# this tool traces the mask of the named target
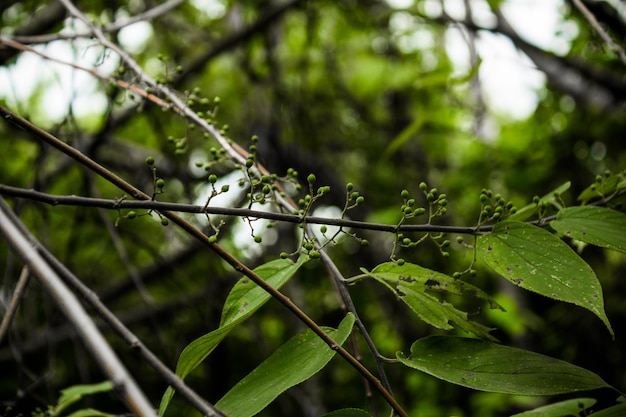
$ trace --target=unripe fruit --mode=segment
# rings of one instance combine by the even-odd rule
[[[404,189],[403,191],[402,189],[401,196],[402,198],[406,199],[409,197],[409,193],[408,190]]]
[[[327,227],[326,225],[322,225],[320,228],[320,232],[322,233],[326,233],[327,231]]]
[[[169,224],[169,220],[167,218],[163,217],[162,219],[161,217],[161,223],[163,226],[167,226]]]
[[[127,214],[127,218],[129,219],[133,219],[136,218],[136,212],[134,211],[129,211]]]
[[[307,180],[309,184],[313,184],[316,180],[316,176],[313,174],[309,174],[307,178]]]
[[[308,254],[312,259],[317,259],[321,256],[319,251],[315,250],[310,250]]]
[[[214,235],[213,235],[211,236],[210,236],[208,240],[210,244],[212,244],[216,243],[217,239],[218,238]]]
[[[353,184],[351,183],[347,183],[346,185],[346,189],[348,192],[352,191],[353,187]]]
[[[427,188],[428,187],[426,183],[425,182],[421,182],[419,185],[420,190],[425,191]]]
[[[365,199],[363,196],[359,196],[356,200],[356,204],[359,205],[364,203]]]
[[[229,190],[229,185],[223,185],[221,189],[221,192],[228,192]]]
[[[256,235],[254,238],[254,241],[257,243],[261,243],[262,241],[262,237],[260,235]]]
[[[154,165],[155,161],[155,160],[152,156],[148,156],[146,159],[146,164],[150,166]]]
[[[157,188],[162,189],[165,185],[165,180],[164,180],[160,178],[158,179],[157,179],[155,184]]]
[[[397,264],[400,266],[401,266],[405,264],[405,260],[401,258],[397,260]]]
[[[217,180],[217,175],[213,174],[209,175],[208,179],[209,183],[214,184]]]

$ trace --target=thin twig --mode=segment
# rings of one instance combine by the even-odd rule
[[[223,417],[223,413],[216,409],[185,384],[185,382],[164,364],[141,341],[138,337],[131,332],[117,316],[102,303],[96,294],[92,291],[46,248],[41,244],[19,220],[11,210],[7,213],[31,245],[74,290],[109,326],[116,333],[144,359],[165,381],[176,389],[193,406],[205,415],[211,417]]]
[[[591,26],[606,43],[610,49],[617,53],[622,63],[626,66],[626,54],[623,48],[615,42],[607,32],[602,27],[595,17],[583,3],[581,0],[571,0],[588,22],[589,22]]]
[[[30,274],[27,266],[23,266],[22,270],[12,296],[11,301],[5,313],[0,326],[0,346],[4,338],[8,332],[10,325],[24,294],[24,293],[29,281]]]
[[[179,212],[243,217],[264,219],[288,223],[299,224],[303,223],[303,217],[299,215],[239,208],[217,207],[181,203],[165,202],[150,200],[142,200],[138,201],[117,199],[106,199],[77,196],[73,195],[69,196],[54,195],[33,190],[0,184],[0,194],[8,196],[17,197],[45,203],[54,206],[61,205],[94,207],[117,210],[124,209],[140,209],[161,211],[165,210]],[[476,234],[490,231],[494,227],[491,225],[485,225],[478,228],[474,227],[427,224],[410,225],[406,224],[400,225],[367,222],[338,218],[330,218],[311,216],[306,216],[306,224],[319,224],[364,230],[378,231],[391,233],[404,232],[432,232],[470,234]],[[0,105],[0,115],[4,110]]]
[[[367,378],[394,410],[402,417],[408,417],[408,415],[392,395],[371,372],[335,341],[313,320],[288,298],[269,284],[261,277],[216,243],[210,242],[208,236],[172,211],[166,210],[158,212],[163,216],[179,226],[189,234],[207,246],[236,270],[249,278],[287,308],[307,326],[317,334],[331,349],[335,350],[352,366],[360,373]],[[143,192],[71,146],[21,117],[0,106],[0,113],[6,119],[32,133],[49,144],[88,168],[133,197],[139,200],[151,200],[151,196]]]
[[[70,291],[57,274],[37,251],[33,250],[32,245],[16,225],[20,223],[19,219],[11,218],[8,214],[12,210],[0,196],[0,230],[11,247],[24,262],[55,301],[60,309],[73,324],[87,348],[98,362],[103,371],[112,382],[116,391],[131,410],[139,416],[156,417],[154,409],[115,353],[87,314],[74,294]]]
[[[107,33],[119,31],[123,28],[138,22],[152,20],[161,15],[182,4],[186,0],[171,0],[137,15],[131,17],[121,22],[117,21],[105,26],[102,30]],[[13,39],[21,43],[28,44],[47,43],[58,40],[68,40],[80,38],[84,38],[92,36],[92,31],[84,31],[86,32],[60,33],[41,35],[22,36],[18,35],[13,36]]]

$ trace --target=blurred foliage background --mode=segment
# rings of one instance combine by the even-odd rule
[[[570,1],[552,1],[553,44],[537,44],[516,29],[522,10],[544,2],[511,0],[318,1],[292,0],[188,0],[151,20],[109,32],[148,72],[196,102],[195,110],[206,112],[219,96],[216,124],[228,126],[228,136],[245,148],[257,134],[259,161],[280,177],[293,167],[305,185],[308,173],[316,173],[319,185],[329,185],[332,191],[319,204],[317,215],[336,216],[345,201],[345,184],[350,181],[367,200],[348,214],[349,218],[394,224],[400,220],[401,190],[406,189],[422,204],[426,204],[417,186],[422,181],[448,195],[448,211],[438,224],[474,226],[478,218],[480,189],[488,188],[521,206],[571,180],[565,203],[575,205],[577,195],[600,174],[626,169],[626,69]],[[118,213],[82,207],[52,207],[14,198],[10,203],[37,237],[99,296],[151,348],[172,367],[185,344],[218,326],[222,303],[238,276],[220,260],[172,226],[163,228],[156,217],[118,218]],[[80,72],[10,48],[0,48],[0,101],[14,111],[42,126],[150,194],[153,190],[152,174],[144,162],[147,155],[155,157],[158,175],[167,181],[162,201],[203,202],[207,191],[206,172],[195,164],[209,161],[214,143],[184,119]],[[613,342],[597,318],[582,309],[520,291],[477,264],[472,283],[492,293],[508,308],[505,314],[468,299],[451,300],[483,323],[498,329],[493,333],[503,342],[560,358],[594,371],[614,386],[625,389],[625,257],[587,246],[579,249],[603,284],[607,314],[618,336]],[[24,413],[55,402],[59,390],[72,384],[100,381],[103,377],[64,318],[34,280],[6,341],[0,347],[0,406]],[[86,31],[55,1],[4,0],[0,5],[0,31],[55,57],[82,63],[135,84],[137,77],[91,37],[60,39],[66,34]],[[6,122],[0,125],[0,183],[57,194],[120,198],[120,191]],[[273,301],[232,334],[187,380],[208,400],[214,401],[303,326]],[[481,393],[457,387],[399,366],[387,366],[394,393],[412,416],[499,416],[540,405],[545,399]],[[318,415],[346,406],[367,407],[363,384],[351,367],[336,358],[321,374],[284,394],[261,415]],[[358,310],[383,355],[391,357],[420,337],[436,333],[374,282],[350,286]],[[252,267],[298,248],[298,230],[290,225],[252,223],[264,243],[254,244],[248,225],[238,218],[226,218],[219,242]],[[326,273],[318,262],[310,262],[283,291],[322,325],[336,326],[342,314]],[[366,248],[346,237],[327,250],[347,277],[391,259],[393,235],[353,231],[371,243]],[[473,254],[453,237],[449,259],[432,243],[395,253],[397,257],[449,274],[469,268]],[[92,20],[106,27],[159,5],[151,0],[75,2]],[[583,1],[614,40],[626,39],[626,9],[620,1]],[[156,405],[167,385],[136,359],[124,344],[111,335],[110,340]],[[246,207],[245,194],[237,186],[238,172],[225,162],[212,168],[232,190],[216,204]],[[2,301],[9,298],[21,265],[1,240]],[[492,66],[500,60],[517,65],[535,80],[531,89],[518,96],[519,73]],[[89,400],[107,411],[120,412],[123,406],[105,395]],[[195,415],[182,400],[177,400],[171,415]],[[538,10],[530,31],[549,30]],[[188,216],[206,228],[205,217]]]

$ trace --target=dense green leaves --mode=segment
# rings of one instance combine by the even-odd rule
[[[553,395],[611,387],[604,380],[592,372],[564,361],[521,349],[509,347],[481,340],[457,337],[439,336],[431,336],[416,341],[411,347],[411,355],[408,359],[402,352],[397,352],[397,357],[403,364],[452,383],[483,391],[523,395]]]
[[[594,272],[569,246],[552,234],[536,226],[519,222],[506,222],[498,223],[490,234],[479,236],[477,240],[477,256],[507,280],[520,287],[554,299],[575,304],[591,311],[603,321],[613,336],[613,331],[604,310],[602,288]]]
[[[451,304],[436,297],[436,293],[445,294],[462,295],[466,293],[471,293],[481,299],[488,301],[492,308],[500,307],[485,292],[470,284],[435,271],[410,263],[399,264],[394,262],[389,262],[377,266],[370,272],[362,270],[369,276],[383,284],[405,303],[425,322],[439,329],[449,330],[456,328],[490,340],[494,338],[488,334],[491,329],[478,323],[469,320],[466,313],[457,309]]]
[[[285,390],[306,380],[321,370],[332,358],[336,352],[332,349],[316,334],[309,329],[293,337],[278,349],[266,360],[234,386],[221,400],[216,403],[216,407],[231,417],[248,417],[256,415]],[[351,332],[355,319],[353,315],[349,314],[342,321],[337,330],[324,327],[324,331],[341,346]]]
[[[603,207],[587,206],[565,208],[557,213],[557,220],[550,222],[550,226],[555,230],[567,236],[581,241],[587,243],[626,253],[626,214]]]
[[[545,406],[517,414],[509,417],[560,417],[577,416],[596,403],[596,400],[591,398],[580,398],[563,401]]]
[[[235,285],[229,294],[223,308],[222,316],[219,328],[195,340],[185,347],[178,360],[176,371],[178,375],[184,378],[203,361],[228,334],[235,327],[251,315],[270,299],[270,295],[246,277],[242,277]],[[254,272],[264,279],[275,288],[279,288],[289,281],[306,260],[306,256],[301,256],[295,263],[288,259],[280,259],[269,262],[256,268]],[[159,410],[160,415],[164,414],[174,393],[173,389],[169,387],[163,396]]]

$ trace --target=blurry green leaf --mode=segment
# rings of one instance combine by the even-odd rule
[[[383,284],[404,302],[423,320],[434,327],[446,330],[457,328],[484,338],[493,339],[488,333],[491,329],[477,323],[468,320],[467,313],[458,310],[451,304],[441,300],[436,296],[428,293],[444,293],[458,295],[463,295],[469,292],[475,296],[488,302],[492,308],[501,308],[494,300],[483,291],[472,285],[435,271],[410,263],[399,265],[393,261],[376,266],[371,272],[362,269],[366,274]]]
[[[223,310],[219,328],[198,338],[185,347],[180,356],[177,364],[176,373],[183,379],[204,360],[230,332],[234,328],[250,316],[270,299],[270,295],[247,277],[243,277],[235,285],[227,297]],[[275,288],[278,289],[288,282],[308,258],[302,255],[295,263],[288,259],[276,259],[256,268],[254,272]],[[172,387],[168,387],[162,398],[159,410],[159,416],[164,415],[165,411],[175,392]]]
[[[410,139],[418,133],[424,125],[427,119],[418,113],[418,115],[409,126],[408,126],[389,143],[383,154],[384,159],[388,158],[396,152],[400,148]]]
[[[102,381],[104,382],[93,384],[77,385],[61,390],[61,395],[59,399],[53,415],[58,416],[65,408],[78,401],[84,396],[99,393],[113,391],[113,384],[109,381]]]
[[[593,200],[607,197],[620,190],[626,188],[626,179],[623,173],[619,173],[602,179],[600,183],[596,182],[588,187],[578,196],[578,200],[585,204],[590,201]]]
[[[359,409],[349,408],[351,409],[346,409],[336,410],[323,415],[322,417],[371,417],[371,414],[363,410]]]
[[[65,417],[114,417],[117,415],[108,413],[89,408],[87,409],[83,409],[72,413]]]
[[[557,198],[559,196],[566,192],[571,186],[571,182],[568,181],[556,188],[539,199],[539,204],[532,203],[520,209],[514,214],[507,217],[507,220],[514,221],[524,221],[530,218],[537,213],[539,209],[539,205],[544,205],[548,206],[552,204]]]
[[[597,402],[595,399],[589,398],[580,398],[576,399],[567,400],[537,408],[536,409],[527,411],[510,416],[511,417],[560,417],[577,416]]]
[[[552,234],[536,226],[523,223],[506,221],[496,225],[491,233],[477,237],[477,256],[498,273],[509,281],[520,287],[554,299],[575,304],[591,311],[602,320],[612,335],[614,334],[605,312],[601,285],[592,269],[568,245]]]
[[[279,348],[267,359],[234,386],[215,406],[230,417],[252,417],[262,410],[284,391],[306,380],[321,370],[332,358],[336,352],[332,349],[318,336],[310,328],[292,338]],[[348,314],[342,321],[337,330],[324,327],[324,331],[341,346],[351,332],[355,319],[352,314]]]
[[[419,370],[448,382],[482,391],[522,395],[553,395],[611,387],[595,373],[563,361],[525,350],[505,346],[482,340],[458,337],[440,336],[430,336],[412,343],[410,358],[406,358],[402,352],[397,352],[396,357],[406,366]]]
[[[594,245],[626,253],[626,214],[607,208],[591,206],[580,206],[561,209],[557,214],[557,220],[550,222],[550,226],[555,230],[569,237]]]

